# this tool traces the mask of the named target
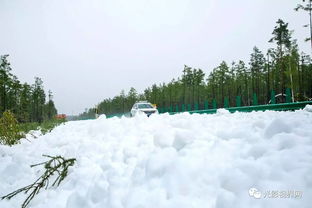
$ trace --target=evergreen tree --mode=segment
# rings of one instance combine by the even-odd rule
[[[252,83],[252,93],[256,93],[259,96],[261,91],[262,90],[261,85],[261,81],[263,80],[262,76],[264,72],[264,68],[265,60],[264,56],[260,50],[256,47],[253,48],[253,53],[251,54],[250,63],[250,67]],[[264,99],[261,95],[262,101],[261,99],[262,104],[265,98]]]
[[[1,110],[1,114],[8,109],[7,104],[8,104],[7,95],[10,83],[11,83],[11,78],[12,74],[10,73],[11,69],[9,61],[7,59],[8,55],[4,55],[0,57],[0,98]]]
[[[57,112],[52,99],[52,92],[49,92],[49,99],[48,103],[45,103],[45,94],[42,80],[39,78],[35,78],[35,83],[31,87],[28,83],[21,84],[17,77],[11,73],[12,69],[8,60],[8,55],[3,55],[5,56],[0,56],[0,114],[8,110],[14,114],[16,118],[19,122],[41,122],[45,119],[52,119]]]
[[[35,78],[35,82],[32,87],[32,121],[37,121],[40,123],[43,121],[44,117],[43,111],[45,102],[45,93],[43,89],[43,82],[40,78],[36,77]]]
[[[21,86],[20,103],[20,115],[18,115],[18,120],[22,122],[30,122],[31,120],[31,103],[32,105],[31,96],[31,86],[26,83],[25,83]]]
[[[312,50],[312,0],[307,0],[307,3],[305,5],[301,4],[298,4],[296,8],[295,7],[295,11],[303,10],[304,11],[308,12],[309,16],[309,24],[305,24],[304,27],[309,27],[310,31],[310,37],[305,39],[305,41],[310,41],[311,48]],[[306,2],[306,0],[302,0],[302,2]]]
[[[46,120],[50,120],[54,118],[54,117],[57,113],[57,108],[56,110],[55,105],[53,101],[53,96],[51,90],[49,90],[48,93],[48,101],[45,105],[45,109],[44,114],[45,114],[44,116]]]
[[[273,35],[269,42],[275,42],[277,45],[278,56],[277,65],[279,69],[280,77],[280,86],[279,90],[281,93],[285,93],[285,71],[286,65],[284,56],[285,52],[285,50],[290,49],[291,45],[291,33],[288,28],[288,23],[286,23],[282,20],[280,19],[276,22],[277,24],[272,33]]]

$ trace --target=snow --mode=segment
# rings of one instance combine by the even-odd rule
[[[304,109],[305,111],[312,112],[312,105],[306,105]]]
[[[223,108],[217,109],[217,112],[215,113],[220,114],[229,114],[231,113],[227,110]]]
[[[29,206],[33,208],[100,208],[104,207],[111,208],[193,208],[204,207],[210,208],[247,207],[292,207],[309,208],[312,201],[312,116],[311,106],[295,112],[276,112],[272,111],[245,113],[229,113],[224,109],[213,115],[204,115],[183,113],[175,115],[164,114],[147,117],[140,115],[133,118],[108,118],[101,116],[95,120],[67,122],[44,136],[35,131],[19,144],[11,147],[0,145],[0,196],[32,183],[43,173],[41,167],[30,168],[30,164],[35,164],[46,160],[42,155],[61,155],[67,158],[75,157],[77,160],[74,166],[70,168],[68,175],[59,187],[40,191]],[[287,191],[289,190],[302,191],[302,197],[278,198],[264,198],[265,191]],[[0,201],[0,208],[19,208],[27,196],[21,194],[12,199]]]

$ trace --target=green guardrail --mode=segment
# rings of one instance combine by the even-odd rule
[[[106,115],[106,118],[111,118],[116,117],[121,118],[122,116],[129,117],[130,117],[130,112],[126,113],[120,113],[114,114]]]
[[[269,104],[262,105],[258,105],[258,97],[256,93],[253,93],[252,98],[252,106],[242,106],[242,96],[236,96],[235,101],[236,107],[230,107],[229,97],[225,97],[223,103],[222,103],[225,109],[232,113],[237,112],[241,112],[264,111],[269,110],[278,111],[282,111],[297,110],[302,109],[307,105],[312,105],[312,101],[292,102],[291,89],[287,87],[285,94],[282,94],[285,98],[284,103],[275,104],[278,102],[282,102],[277,100],[280,94],[276,95],[274,90],[271,90],[270,95],[270,99]],[[187,103],[182,104],[178,104],[167,106],[157,107],[160,114],[164,113],[168,113],[171,115],[184,112],[203,114],[212,114],[217,112],[217,108],[218,104],[216,99],[213,99],[210,104],[206,99],[203,103],[198,103],[194,102],[193,104]],[[108,118],[125,116],[126,117],[130,117],[130,112],[126,113],[120,113],[112,114],[105,116]],[[96,119],[93,117],[91,118],[83,118],[86,119]],[[233,101],[230,103],[233,104]]]
[[[312,101],[305,101],[301,102],[287,103],[273,104],[259,105],[249,106],[237,107],[233,107],[223,108],[225,109],[232,113],[237,112],[242,112],[263,111],[269,110],[276,111],[289,111],[302,109],[307,105],[312,105]],[[214,109],[194,110],[188,110],[191,109],[191,105],[189,104],[185,110],[186,106],[186,105],[182,104],[180,109],[182,111],[178,111],[180,106],[176,106],[175,111],[169,111],[174,109],[173,107],[171,108],[167,108],[166,110],[162,110],[163,108],[158,109],[160,114],[164,113],[168,113],[172,115],[180,113],[187,112],[191,114],[212,114],[216,113],[218,109],[216,107],[216,103],[215,101],[211,104]],[[127,117],[131,117],[129,112],[127,113],[121,113],[108,115],[105,117],[110,118],[116,117],[120,118],[123,116]],[[80,119],[82,120],[95,119],[93,116],[92,118]],[[207,102],[204,104],[205,108],[209,107]],[[238,100],[240,106],[240,98],[236,99]],[[194,109],[198,108],[196,105]]]
[[[233,107],[223,108],[225,109],[232,113],[237,112],[242,112],[263,111],[269,110],[276,111],[287,111],[303,109],[306,105],[312,105],[312,101],[306,101],[302,102],[287,103],[273,104],[259,105],[249,106],[237,107]],[[183,104],[182,109],[182,111],[178,112],[177,111],[173,112],[170,112],[170,108],[166,109],[169,111],[163,111],[159,109],[160,114],[164,113],[168,113],[172,115],[180,113],[187,112],[191,114],[196,114],[194,113],[201,114],[214,114],[216,113],[218,109],[211,109],[199,110],[183,111]],[[123,116],[130,117],[130,113],[121,113],[117,114],[113,114],[105,116],[108,118],[110,118],[116,117],[121,118]],[[191,108],[189,104],[188,109],[190,109]]]
[[[312,101],[306,101],[302,102],[287,103],[275,104],[270,104],[262,105],[248,106],[238,107],[234,107],[224,108],[227,110],[232,113],[237,112],[243,112],[262,111],[270,110],[277,111],[282,111],[297,110],[302,109],[307,105],[312,105]],[[187,111],[191,114],[197,113],[200,114],[213,114],[217,112],[217,109],[207,109],[205,110],[199,110]],[[169,112],[170,115],[176,114],[182,112]]]

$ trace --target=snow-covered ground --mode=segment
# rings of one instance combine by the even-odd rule
[[[214,115],[190,115],[186,113],[171,116],[167,114],[154,115],[149,118],[142,116],[131,118],[115,118],[107,119],[102,116],[96,120],[67,122],[46,135],[27,140],[22,140],[21,144],[11,147],[0,145],[0,192],[1,196],[31,183],[42,174],[41,167],[30,168],[30,164],[35,164],[46,160],[41,154],[61,155],[67,158],[74,157],[78,160],[70,170],[68,175],[59,187],[41,191],[29,205],[33,208],[161,208],[214,208],[222,208],[283,207],[310,208],[312,203],[312,106],[304,110],[293,112],[275,112],[231,113],[220,111]],[[9,201],[0,201],[0,208],[19,208],[27,195],[20,194]],[[282,195],[288,192],[295,195]]]

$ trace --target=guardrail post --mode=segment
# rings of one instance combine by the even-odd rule
[[[204,108],[206,111],[209,107],[209,105],[207,99],[204,103]]]
[[[276,104],[275,93],[275,92],[273,89],[271,92],[271,103],[269,104]]]
[[[291,103],[292,101],[291,94],[291,90],[292,89],[288,88],[286,90],[286,103]]]
[[[217,104],[216,99],[213,99],[212,105],[213,109],[217,109]]]
[[[194,110],[199,110],[199,106],[198,103],[195,103],[194,106]]]
[[[236,96],[236,107],[241,107],[241,96]]]
[[[253,105],[258,105],[258,99],[256,93],[253,93]]]
[[[182,108],[181,111],[184,112],[185,112],[185,104],[182,104]]]
[[[224,108],[229,108],[229,100],[227,96],[225,99],[224,97]]]
[[[188,109],[186,110],[191,111],[191,104],[188,104]]]

